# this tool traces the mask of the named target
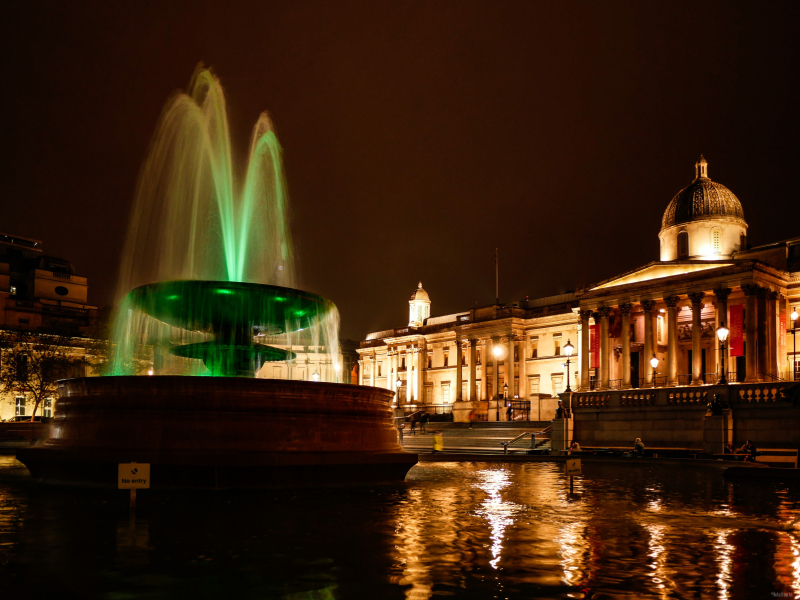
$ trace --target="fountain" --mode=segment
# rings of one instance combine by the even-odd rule
[[[402,481],[417,457],[401,450],[391,418],[391,390],[337,383],[341,369],[338,342],[338,311],[333,303],[316,294],[297,289],[280,147],[267,113],[261,115],[254,129],[243,184],[237,184],[223,92],[217,77],[201,66],[195,73],[188,93],[177,94],[165,107],[139,181],[121,267],[118,297],[122,299],[113,334],[114,351],[108,376],[65,380],[59,383],[59,397],[49,439],[35,447],[20,450],[17,455],[36,479],[114,485],[118,462],[150,463],[154,487],[250,487],[357,482]],[[283,365],[289,374],[299,346],[315,356],[315,364],[329,366],[318,381],[265,378],[265,364]],[[140,376],[142,362],[149,362],[156,374]]]

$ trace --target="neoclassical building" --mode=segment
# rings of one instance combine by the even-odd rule
[[[551,419],[558,401],[557,395],[565,389],[567,376],[565,348],[568,343],[575,349],[579,335],[576,296],[572,293],[509,305],[499,304],[475,308],[464,312],[430,318],[431,299],[420,283],[409,300],[409,323],[405,327],[368,334],[359,349],[359,383],[395,390],[397,404],[410,410],[425,408],[431,412],[454,411],[457,420],[506,420],[509,403],[514,410],[515,417],[536,420]],[[570,364],[573,387],[578,373],[574,355]]]
[[[711,384],[721,379],[723,358],[716,331],[723,324],[731,331],[724,355],[726,378],[732,382],[756,382],[795,378],[794,350],[787,342],[787,329],[793,326],[790,315],[800,300],[800,237],[752,248],[747,245],[747,227],[741,202],[728,188],[708,178],[708,162],[701,156],[695,166],[695,180],[672,199],[665,212],[660,233],[661,259],[578,292],[582,331],[581,364],[590,363],[590,368],[581,370],[580,389],[597,389]],[[590,338],[591,325],[596,325],[597,341],[592,347]],[[650,365],[654,356],[658,359],[656,370]],[[593,347],[598,357],[591,356]]]
[[[708,162],[701,156],[695,165],[695,179],[672,199],[665,211],[660,230],[660,260],[569,294],[508,305],[498,304],[449,315],[430,317],[431,300],[421,283],[409,299],[409,321],[406,327],[368,334],[359,349],[359,383],[397,390],[396,404],[413,410],[423,406],[436,410],[452,408],[457,421],[472,418],[505,419],[508,403],[514,406],[517,417],[549,421],[569,376],[572,391],[711,384],[721,379],[723,355],[715,332],[723,323],[731,332],[723,358],[728,382],[755,382],[794,378],[798,363],[786,335],[793,307],[800,304],[800,237],[752,248],[747,245],[747,227],[741,202],[728,188],[708,178]],[[568,372],[564,350],[568,342],[574,349]]]

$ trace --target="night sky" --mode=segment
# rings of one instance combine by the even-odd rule
[[[408,298],[420,279],[431,296],[433,316],[494,302],[494,249],[499,247],[501,302],[563,293],[658,259],[658,233],[663,213],[672,196],[694,179],[694,161],[703,153],[712,179],[728,186],[741,199],[752,245],[797,236],[798,177],[798,63],[800,2],[273,2],[37,2],[28,0],[3,7],[3,207],[0,231],[44,240],[46,251],[72,260],[79,274],[89,277],[91,303],[110,305],[138,172],[165,101],[188,82],[199,61],[213,68],[225,87],[236,149],[244,156],[252,126],[262,109],[271,112],[282,145],[291,198],[292,227],[303,287],[332,299],[342,312],[342,336],[360,340],[370,331],[407,325]]]

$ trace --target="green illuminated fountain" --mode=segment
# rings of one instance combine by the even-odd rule
[[[119,289],[122,307],[114,331],[115,353],[112,373],[120,375],[137,373],[135,357],[148,347],[166,348],[156,373],[254,377],[265,362],[288,362],[297,356],[289,347],[298,342],[326,355],[321,362],[333,366],[322,373],[322,379],[334,380],[338,369],[338,314],[334,305],[320,296],[297,289],[287,211],[287,193],[278,141],[267,113],[262,113],[253,131],[249,155],[240,184],[234,170],[225,102],[220,82],[209,70],[198,68],[187,92],[176,95],[166,106],[142,172],[133,209],[128,240],[124,250]],[[278,346],[254,342],[254,336],[267,337]]]

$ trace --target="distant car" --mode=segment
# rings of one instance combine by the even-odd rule
[[[5,420],[4,423],[10,423],[31,422],[31,416],[20,416],[18,415]],[[40,416],[35,416],[32,422],[48,422],[49,420],[48,418],[44,418]]]

